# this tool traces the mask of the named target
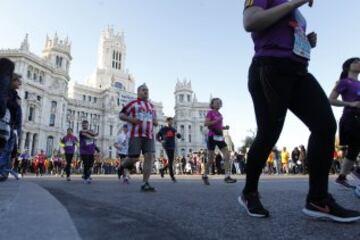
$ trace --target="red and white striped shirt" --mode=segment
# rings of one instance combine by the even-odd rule
[[[130,124],[130,136],[131,138],[136,137],[143,137],[151,139],[153,139],[153,122],[156,118],[156,112],[154,106],[149,101],[145,101],[139,98],[130,102],[125,106],[123,108],[120,113],[122,113],[133,118],[140,120],[140,123],[135,125],[134,124]]]

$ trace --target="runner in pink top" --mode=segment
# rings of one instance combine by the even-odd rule
[[[237,180],[230,177],[231,173],[232,165],[230,161],[229,152],[224,137],[223,130],[228,130],[230,126],[223,126],[223,119],[222,114],[218,111],[222,106],[222,102],[220,98],[212,98],[210,105],[211,110],[207,114],[205,122],[205,126],[207,126],[209,130],[208,137],[207,145],[208,151],[208,160],[205,166],[205,171],[203,175],[202,174],[202,179],[205,185],[209,185],[208,176],[209,170],[209,166],[213,164],[215,159],[215,152],[216,145],[223,154],[225,171],[225,177],[224,181],[227,183],[235,183]]]

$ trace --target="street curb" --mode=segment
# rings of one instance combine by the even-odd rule
[[[5,204],[5,208],[1,208],[2,212],[0,222],[0,239],[23,240],[32,239],[36,238],[38,240],[47,240],[51,239],[55,240],[66,239],[79,240],[81,239],[73,222],[68,212],[60,202],[47,191],[36,184],[22,181],[18,184],[18,190],[13,200]],[[12,190],[10,194],[14,194]]]

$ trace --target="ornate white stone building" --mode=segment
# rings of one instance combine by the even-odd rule
[[[208,110],[209,110],[209,102],[198,102],[197,98],[192,89],[191,82],[185,79],[182,81],[178,80],[175,89],[175,116],[174,120],[177,130],[183,137],[177,142],[177,154],[182,155],[186,155],[192,152],[195,152],[206,148],[206,138],[207,129],[204,125],[205,118]]]
[[[42,148],[49,156],[55,149],[59,149],[59,141],[65,134],[68,127],[72,128],[77,136],[81,126],[81,121],[87,119],[90,124],[90,128],[99,133],[97,144],[106,158],[115,158],[115,151],[113,144],[123,123],[118,118],[119,112],[126,103],[136,98],[135,87],[135,80],[126,68],[126,45],[124,41],[124,34],[117,33],[111,28],[107,28],[101,35],[98,52],[98,60],[95,73],[87,80],[86,84],[80,84],[70,78],[69,71],[72,58],[71,53],[71,44],[68,39],[61,39],[55,34],[53,38],[46,37],[45,45],[41,56],[31,53],[27,34],[19,49],[0,49],[0,57],[7,57],[14,61],[16,65],[15,72],[23,75],[23,85],[18,93],[22,99],[23,119],[23,129],[20,150],[29,149],[32,155]],[[178,130],[184,137],[178,141],[177,153],[183,155],[205,148],[205,135],[204,119],[210,103],[199,103],[191,87],[191,83],[185,80],[182,82],[178,81],[175,90],[175,123]],[[154,102],[161,127],[165,124],[162,103]],[[160,144],[156,143],[156,156],[163,154]]]
[[[46,37],[45,45],[41,57],[36,55],[30,51],[27,34],[19,49],[0,50],[0,57],[7,57],[14,61],[16,65],[15,71],[23,76],[23,85],[19,93],[22,99],[23,119],[23,131],[20,148],[21,150],[28,149],[33,156],[39,149],[44,149],[48,155],[54,150],[59,148],[59,141],[65,134],[68,127],[72,127],[77,135],[81,127],[81,121],[87,119],[92,129],[99,133],[97,144],[106,157],[115,158],[113,143],[123,123],[118,118],[119,113],[124,104],[136,98],[134,79],[125,67],[126,47],[123,34],[115,33],[112,28],[108,28],[101,35],[98,54],[98,61],[95,73],[88,80],[86,84],[80,84],[70,79],[69,72],[71,61],[71,44],[68,39],[62,40],[56,35],[52,38]],[[160,122],[164,124],[163,119],[162,104],[154,102]],[[158,152],[161,145],[157,144]]]

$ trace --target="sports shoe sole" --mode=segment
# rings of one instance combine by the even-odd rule
[[[335,181],[335,184],[342,187],[344,189],[349,190],[353,190],[357,187],[353,186],[346,186],[342,184]]]
[[[310,209],[303,208],[302,212],[306,215],[310,217],[316,218],[319,219],[323,219],[328,220],[328,219],[332,220],[336,222],[346,223],[353,222],[360,220],[360,216],[356,217],[347,218],[343,218],[331,215],[331,214],[324,213],[316,211],[308,210]]]
[[[264,218],[268,217],[268,216],[260,214],[255,214],[250,212],[247,207],[245,201],[244,203],[241,196],[238,197],[238,203],[239,201],[240,205],[244,207],[248,215],[254,217],[260,218]]]

